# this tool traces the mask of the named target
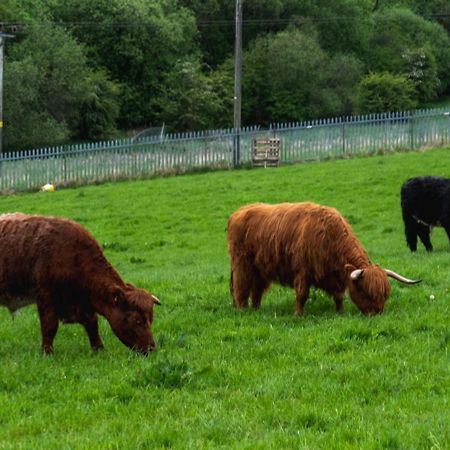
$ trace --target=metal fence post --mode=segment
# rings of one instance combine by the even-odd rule
[[[345,138],[346,140],[345,131],[345,120],[342,124],[342,133],[341,131],[342,139],[342,152],[345,153],[346,151],[346,145]]]
[[[66,150],[66,146],[62,147],[63,156],[63,160],[64,176],[64,183],[67,183],[67,163]]]

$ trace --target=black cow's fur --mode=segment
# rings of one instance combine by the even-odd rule
[[[445,229],[450,241],[450,179],[432,176],[426,176],[409,179],[403,184],[401,190],[401,204],[407,244],[411,251],[417,251],[417,235],[424,245],[427,251],[432,251],[433,249],[430,239],[430,234],[433,226],[441,226]]]

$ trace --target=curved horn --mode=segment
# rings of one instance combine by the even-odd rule
[[[388,269],[384,269],[387,275],[403,283],[410,284],[417,284],[421,282],[423,280],[412,280],[402,276]]]
[[[352,281],[356,280],[362,276],[363,270],[361,269],[355,269],[350,273],[350,277]]]
[[[158,305],[161,305],[161,303],[159,299],[154,295],[152,295],[153,299],[153,302]]]

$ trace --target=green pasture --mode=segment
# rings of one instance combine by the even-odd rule
[[[0,197],[0,213],[17,211],[69,217],[83,224],[103,245],[106,255],[126,280],[154,292],[164,304],[155,311],[154,333],[159,350],[147,358],[133,354],[114,336],[105,319],[100,320],[106,350],[94,355],[80,325],[62,325],[56,337],[53,356],[41,356],[39,324],[35,306],[23,309],[13,320],[6,308],[0,308],[0,449],[445,449],[450,448],[450,246],[443,230],[435,228],[432,239],[436,251],[429,255],[420,244],[417,254],[410,253],[405,244],[399,198],[400,185],[409,177],[426,174],[450,176],[450,148],[280,167],[273,169],[223,171],[62,190]],[[303,317],[294,318],[294,290],[274,286],[263,299],[261,310],[235,311],[229,292],[229,268],[225,231],[229,215],[241,205],[258,201],[275,202],[308,200],[336,207],[347,217],[373,261],[411,278],[423,278],[421,285],[408,286],[392,281],[392,292],[382,316],[367,318],[346,298],[344,315],[336,316],[333,301],[317,290],[312,292]]]

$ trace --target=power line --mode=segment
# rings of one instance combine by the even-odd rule
[[[288,18],[247,18],[242,21],[243,25],[286,25],[292,23],[312,22],[313,23],[333,23],[360,21],[360,17],[344,15],[340,16],[302,16],[299,15]],[[66,27],[117,28],[130,28],[139,25],[145,25],[145,21],[135,21],[99,22],[97,21],[56,21],[16,22],[3,22],[3,26],[9,26],[16,25],[23,29],[37,24],[42,25],[54,26],[58,25]],[[195,21],[198,27],[222,26],[234,26],[234,18],[219,18],[217,19],[199,19]],[[443,13],[420,15],[419,16],[427,19],[450,18],[450,12],[448,13]]]
[[[35,22],[16,22],[14,23],[21,27],[28,27],[36,24],[53,26],[51,25],[90,27],[98,28],[106,26],[115,27],[125,27],[134,26],[138,24],[145,24],[144,21],[109,22],[87,21],[55,21],[43,22],[37,21]],[[270,24],[287,23],[304,20],[316,22],[325,21],[345,21],[360,20],[354,16],[332,16],[328,17],[294,16],[290,18],[267,18],[243,19],[243,24]],[[200,19],[195,22],[199,25],[205,26],[218,24],[221,25],[234,25],[234,19],[222,18],[220,19]],[[5,21],[4,25],[9,25]]]

